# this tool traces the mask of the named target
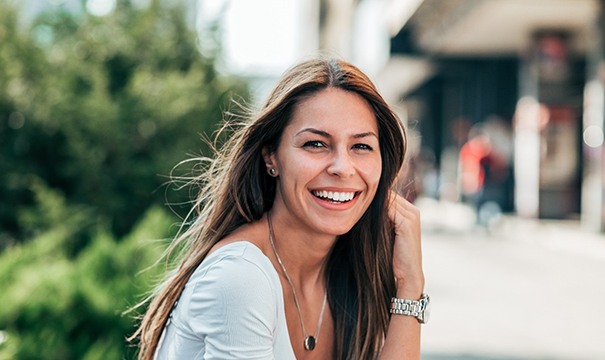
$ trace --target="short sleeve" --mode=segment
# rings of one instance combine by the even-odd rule
[[[277,318],[277,310],[276,289],[263,269],[245,258],[233,256],[225,256],[207,268],[205,273],[193,284],[192,292],[187,304],[183,304],[186,316],[185,321],[195,335],[203,339],[205,346],[205,359],[273,359],[274,337]]]

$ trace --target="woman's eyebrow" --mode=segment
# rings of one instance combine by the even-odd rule
[[[371,132],[366,132],[358,134],[353,135],[353,138],[362,138],[370,136],[374,136],[374,137],[378,138],[378,137],[375,133],[370,131]]]
[[[324,131],[313,128],[305,128],[296,133],[296,137],[297,136],[305,132],[311,132],[311,133],[319,135],[323,137],[330,138],[332,137],[332,135]]]
[[[297,132],[295,136],[297,136],[305,132],[309,132],[324,137],[328,138],[332,138],[332,135],[327,132],[313,128],[305,128]],[[352,137],[356,139],[371,136],[378,138],[378,137],[374,132],[370,131],[369,132],[365,132],[357,134],[352,135]]]

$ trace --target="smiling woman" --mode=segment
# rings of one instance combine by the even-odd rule
[[[134,338],[140,338],[140,359],[218,358],[223,359],[370,359],[419,358],[420,323],[426,322],[428,296],[423,295],[424,281],[421,257],[419,212],[415,207],[391,190],[404,158],[406,141],[403,126],[366,76],[350,63],[333,59],[316,59],[301,63],[286,72],[261,110],[236,132],[199,181],[202,187],[195,210],[197,214],[191,226],[174,240],[171,250],[184,249],[181,263],[149,299],[149,307]]]
[[[358,94],[337,88],[329,88],[320,91],[300,101],[294,109],[290,121],[282,133],[280,143],[276,150],[270,153],[267,148],[264,155],[264,162],[268,168],[275,168],[279,178],[279,189],[274,200],[273,213],[289,215],[284,219],[279,219],[285,227],[312,238],[321,243],[323,234],[341,235],[349,231],[358,221],[369,206],[375,195],[381,172],[381,159],[376,118],[367,101]]]

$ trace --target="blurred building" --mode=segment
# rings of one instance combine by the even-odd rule
[[[400,76],[402,87],[400,95],[408,110],[408,116],[418,127],[422,141],[421,148],[434,154],[435,166],[440,169],[439,197],[458,198],[464,194],[460,186],[460,160],[457,155],[468,140],[467,131],[479,124],[488,131],[494,148],[509,167],[496,184],[499,194],[492,194],[503,210],[513,210],[523,216],[560,219],[581,216],[594,228],[602,228],[602,191],[600,161],[591,153],[602,151],[602,128],[603,108],[598,111],[601,120],[586,118],[584,92],[596,86],[602,95],[601,84],[597,86],[592,79],[597,77],[594,62],[600,62],[601,52],[599,42],[601,36],[597,26],[601,6],[597,0],[512,0],[502,1],[480,0],[427,0],[423,1],[408,1],[414,8],[391,30],[391,57],[386,67],[396,67],[401,75],[407,72],[406,62],[424,62],[425,74],[411,86],[404,75]],[[583,136],[590,125],[589,136],[597,139],[587,142]],[[397,76],[388,76],[394,83]]]
[[[440,199],[473,201],[472,185],[465,194],[465,176],[474,176],[483,189],[481,194],[504,211],[515,212],[522,216],[555,219],[581,218],[588,227],[602,231],[605,223],[603,193],[605,181],[602,169],[605,66],[603,44],[603,0],[321,0],[322,19],[333,24],[323,24],[323,45],[340,50],[342,55],[376,70],[379,85],[391,100],[400,105],[410,128],[417,134],[416,157],[423,169],[433,169],[433,175],[422,190]],[[377,18],[390,42],[388,56],[375,55],[371,61],[357,56],[367,48],[366,40],[334,35],[339,33],[354,34],[362,19]],[[460,151],[478,134],[489,136],[487,155],[474,156],[474,151]],[[463,171],[465,164],[474,162],[481,167],[476,173]]]

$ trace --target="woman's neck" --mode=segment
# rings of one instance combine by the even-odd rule
[[[325,279],[325,273],[328,257],[336,240],[336,236],[328,234],[323,234],[311,233],[307,230],[301,228],[284,216],[280,216],[280,212],[272,212],[265,215],[271,217],[271,221],[273,230],[273,239],[277,253],[293,282],[304,291],[309,288],[317,289],[318,284],[323,286]]]

